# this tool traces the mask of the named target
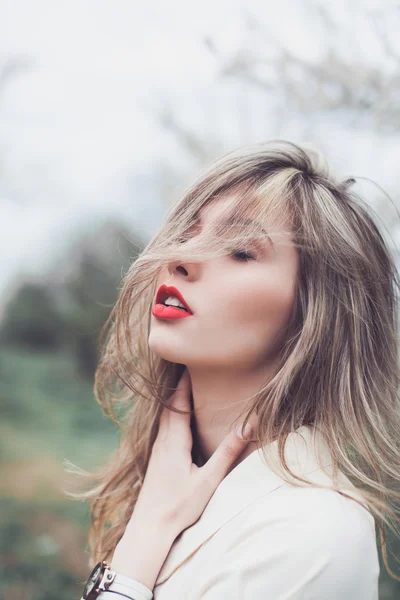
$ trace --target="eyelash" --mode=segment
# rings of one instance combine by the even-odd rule
[[[240,262],[248,262],[255,259],[255,257],[252,253],[245,251],[238,250],[231,253],[231,256]],[[246,257],[244,258],[238,258],[239,255]]]

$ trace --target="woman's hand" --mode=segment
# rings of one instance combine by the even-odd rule
[[[197,521],[217,487],[249,442],[232,433],[226,436],[209,460],[200,468],[192,462],[192,448],[193,442],[190,424],[190,397],[191,385],[189,372],[185,369],[170,403],[175,408],[185,410],[188,414],[180,414],[164,408],[161,414],[158,434],[153,446],[143,485],[131,517],[123,535],[116,547],[111,565],[117,572],[136,579],[152,590],[161,567],[176,537],[185,529]],[[244,435],[249,435],[250,431],[245,431]]]
[[[238,437],[234,431],[226,436],[214,453],[204,465],[199,468],[192,460],[192,450],[193,442],[190,424],[190,400],[191,384],[189,372],[185,369],[170,402],[172,407],[187,411],[187,414],[179,414],[164,408],[161,415],[158,434],[153,446],[151,455],[142,488],[133,513],[136,522],[154,523],[170,528],[176,536],[182,531],[196,522],[201,515],[218,485],[224,478],[235,461],[248,445],[248,441]],[[243,433],[248,436],[252,433],[250,427]]]

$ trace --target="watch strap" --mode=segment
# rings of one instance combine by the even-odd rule
[[[118,592],[113,591],[109,590],[102,590],[98,596],[98,600],[135,600],[137,599],[131,596],[133,595],[127,596]]]
[[[117,573],[114,579],[111,584],[106,588],[110,591],[116,592],[129,597],[133,600],[153,600],[153,592],[146,586],[142,583],[133,578],[128,577],[124,575]]]

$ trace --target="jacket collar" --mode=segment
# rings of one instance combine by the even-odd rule
[[[226,475],[215,491],[200,517],[193,525],[181,532],[175,540],[165,561],[158,575],[155,585],[162,583],[172,575],[202,544],[241,511],[260,497],[269,493],[281,486],[285,482],[268,467],[264,461],[261,449],[256,449]],[[321,433],[317,429],[306,426],[302,426],[289,434],[285,446],[285,458],[289,467],[298,475],[304,475],[319,470],[320,466],[327,467],[332,464],[332,458],[327,444]],[[263,446],[273,460],[277,460],[277,440]]]

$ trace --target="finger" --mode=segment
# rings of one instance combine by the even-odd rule
[[[215,487],[222,481],[233,464],[249,443],[249,439],[241,439],[238,435],[236,430],[226,436],[213,454],[201,469],[205,478],[213,483]],[[243,433],[246,438],[250,437],[253,429],[252,425],[249,422],[244,429]],[[241,430],[241,425],[239,429]]]
[[[189,373],[187,369],[185,369],[180,378],[175,391],[168,402],[170,406],[186,412],[188,414],[180,414],[164,407],[160,419],[160,436],[165,434],[166,436],[176,427],[183,427],[190,430],[190,420],[191,416],[190,411],[191,407],[190,403],[191,381]]]
[[[175,391],[171,399],[173,401],[169,404],[177,409],[186,411],[190,409],[190,403],[191,381],[189,373],[186,367],[180,378]]]

